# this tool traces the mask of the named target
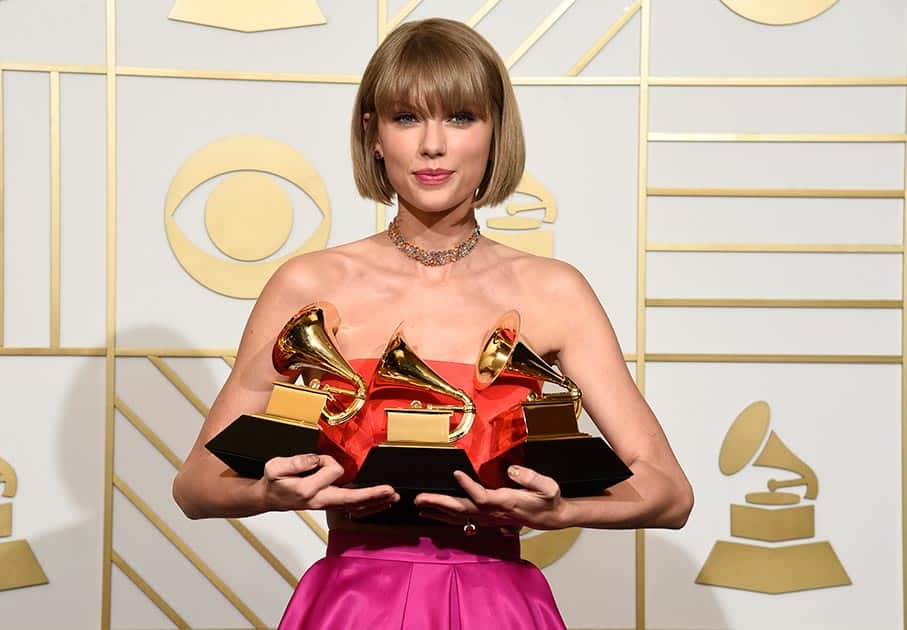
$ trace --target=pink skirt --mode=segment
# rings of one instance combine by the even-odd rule
[[[281,620],[278,630],[341,630],[349,628],[376,630],[449,630],[493,628],[497,630],[565,629],[550,589],[540,570],[530,563],[520,559],[519,538],[494,535],[411,537],[331,531],[326,557],[315,563],[302,577]]]

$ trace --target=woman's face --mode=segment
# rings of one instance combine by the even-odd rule
[[[426,212],[437,212],[451,210],[465,204],[471,204],[475,192],[482,180],[488,165],[493,129],[491,121],[482,119],[470,111],[454,112],[445,116],[438,115],[425,117],[413,110],[399,109],[387,116],[379,118],[376,148],[382,155],[389,179],[401,203]]]

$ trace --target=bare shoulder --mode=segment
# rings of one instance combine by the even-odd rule
[[[356,241],[295,256],[279,267],[272,276],[263,292],[275,292],[297,300],[301,297],[317,297],[328,287],[341,286],[343,282],[349,280],[369,257],[369,251],[374,248],[374,237],[368,237]]]
[[[552,258],[536,255],[496,243],[494,249],[500,263],[514,279],[530,285],[535,293],[541,293],[547,297],[561,300],[594,297],[591,287],[582,272],[568,262]]]

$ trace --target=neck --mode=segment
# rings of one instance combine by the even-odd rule
[[[400,233],[409,243],[428,250],[442,250],[454,247],[470,237],[476,224],[474,209],[466,203],[450,210],[439,212],[426,212],[413,207],[401,199],[398,205],[397,222]]]

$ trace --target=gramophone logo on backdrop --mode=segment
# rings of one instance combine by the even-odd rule
[[[755,457],[752,465],[786,470],[798,474],[797,478],[784,480],[769,479],[767,492],[751,492],[745,495],[745,504],[732,504],[730,508],[731,536],[757,543],[717,540],[696,580],[699,584],[728,587],[774,594],[847,585],[852,582],[828,541],[810,541],[815,535],[815,508],[812,502],[818,495],[818,479],[813,469],[791,452],[774,431],[769,432],[770,411],[767,402],[759,401],[750,405],[740,413],[727,432],[720,451],[719,468],[726,476],[738,473]],[[778,489],[804,487],[803,495]]]
[[[487,218],[486,226],[494,231],[486,232],[487,236],[508,246],[534,254],[549,257],[553,257],[553,231],[539,229],[543,223],[554,223],[558,214],[557,204],[551,192],[529,173],[525,171],[515,192],[533,197],[536,201],[520,203],[509,203],[505,207],[508,216]],[[519,213],[541,209],[543,213],[541,217],[519,216]]]
[[[327,21],[316,0],[295,0],[291,2],[284,0],[257,0],[253,2],[246,0],[176,0],[168,17],[173,20],[246,32],[251,32],[325,24]]]
[[[11,540],[0,542],[0,591],[44,584],[49,582],[33,552],[27,540]],[[10,498],[16,495],[17,489],[17,478],[12,466],[0,458],[0,483],[3,487],[2,497]],[[0,503],[0,538],[6,538],[12,536],[12,502]]]
[[[233,297],[256,298],[266,281],[283,262],[298,254],[323,248],[327,243],[332,213],[324,183],[314,167],[294,148],[276,140],[260,136],[232,136],[215,141],[198,150],[185,161],[174,176],[166,196],[164,217],[167,237],[175,256],[184,269],[197,281],[213,291]],[[209,238],[226,259],[214,256],[199,248],[178,226],[173,216],[183,200],[203,182],[226,174],[211,192],[205,204],[205,227]],[[293,184],[307,194],[321,215],[321,221],[301,245],[282,256],[273,257],[289,239],[294,221],[294,205],[280,180]]]

